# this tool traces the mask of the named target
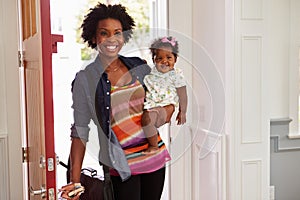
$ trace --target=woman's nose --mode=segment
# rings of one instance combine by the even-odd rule
[[[109,36],[107,38],[108,41],[112,41],[115,40],[115,36],[113,34],[109,34]]]

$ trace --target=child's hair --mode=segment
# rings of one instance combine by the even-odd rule
[[[96,45],[93,41],[96,35],[97,27],[99,21],[102,20],[110,18],[115,19],[120,21],[122,26],[124,36],[125,44],[130,39],[133,33],[133,28],[135,27],[135,23],[133,19],[127,12],[125,7],[120,4],[114,5],[107,5],[100,3],[98,3],[95,7],[90,9],[88,14],[85,17],[81,26],[82,30],[82,35],[81,35],[84,41],[84,42],[88,42],[88,46],[92,48],[96,48],[97,44]]]
[[[154,62],[154,58],[156,55],[156,50],[161,48],[164,47],[168,47],[172,49],[172,52],[175,57],[176,58],[177,58],[179,50],[178,49],[178,43],[174,37],[170,36],[168,37],[162,37],[155,40],[153,42],[150,47],[150,50],[152,55],[152,59]]]

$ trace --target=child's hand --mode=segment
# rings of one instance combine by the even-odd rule
[[[176,118],[177,124],[178,125],[184,125],[182,124],[186,123],[186,113],[184,113],[180,111],[179,111]]]

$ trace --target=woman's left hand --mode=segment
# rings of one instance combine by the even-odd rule
[[[80,196],[81,193],[83,193],[84,189],[81,185],[80,183],[69,183],[68,185],[62,186],[62,188],[58,190],[61,192],[61,197],[65,199],[67,199],[78,200]]]

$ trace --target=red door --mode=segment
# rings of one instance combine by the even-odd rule
[[[47,199],[52,200],[56,199],[56,157],[54,149],[54,129],[52,79],[52,52],[56,50],[55,47],[57,40],[62,40],[62,37],[51,35],[50,14],[50,0],[21,0],[22,24],[22,47],[24,51],[24,63],[26,107],[27,150],[28,154],[27,164],[28,168],[28,176],[29,198],[33,200],[38,199]]]

